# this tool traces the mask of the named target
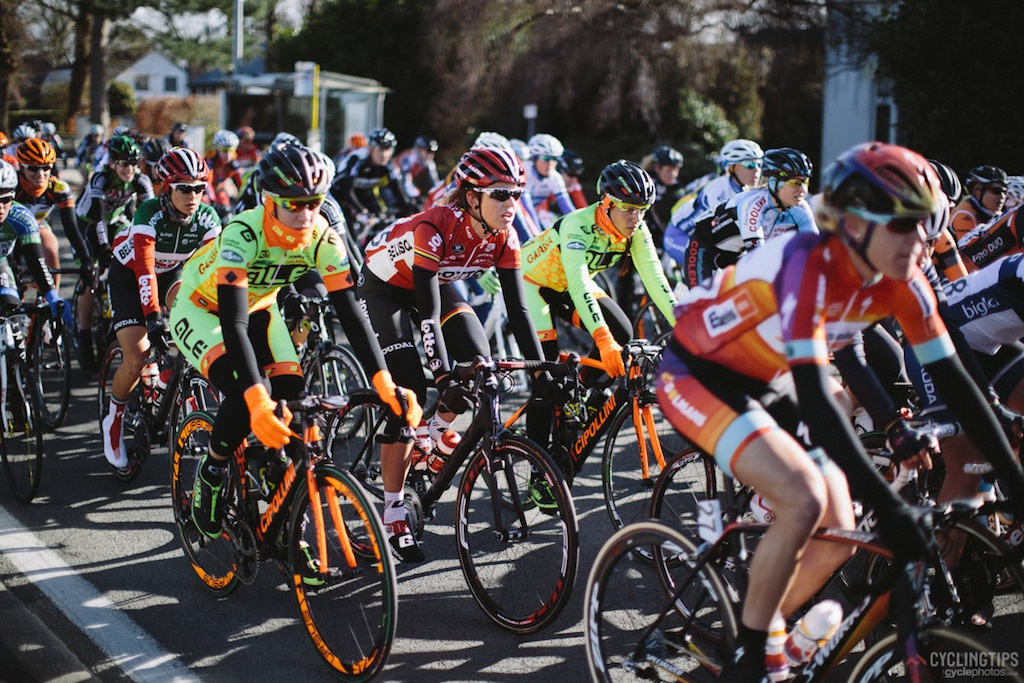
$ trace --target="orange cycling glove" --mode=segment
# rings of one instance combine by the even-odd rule
[[[601,359],[606,373],[614,378],[623,376],[625,373],[625,369],[622,357],[622,347],[614,339],[610,331],[607,327],[603,327],[594,331],[593,336],[599,351]]]
[[[291,436],[296,436],[289,427],[292,417],[291,411],[283,405],[283,418],[278,418],[275,414],[277,404],[270,396],[265,386],[260,383],[251,387],[245,391],[244,397],[249,410],[251,429],[261,443],[270,448],[279,449],[288,443]]]
[[[408,389],[396,386],[389,371],[380,369],[372,378],[372,383],[382,400],[390,407],[394,414],[400,416],[405,415],[410,426],[416,428],[420,423],[423,411],[417,400],[415,393]],[[404,410],[399,396],[400,391],[408,408]]]

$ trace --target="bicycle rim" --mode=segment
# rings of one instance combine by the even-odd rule
[[[235,591],[240,584],[240,580],[235,571],[235,553],[233,545],[226,535],[216,539],[209,539],[200,533],[192,520],[191,513],[192,493],[199,464],[208,449],[213,420],[207,413],[195,412],[187,416],[177,433],[171,455],[171,496],[174,518],[182,548],[193,570],[206,589],[215,596],[224,597]],[[229,505],[238,503],[237,476],[229,476],[225,484]]]
[[[183,360],[178,377],[178,386],[174,393],[170,408],[168,419],[169,452],[173,452],[174,444],[177,433],[187,416],[193,412],[200,411],[211,415],[215,414],[220,402],[220,395],[200,372]]]
[[[1009,651],[994,651],[966,635],[942,626],[925,628],[916,636],[919,654],[915,661],[919,663],[918,681],[939,683],[949,681],[974,681],[981,683],[991,681],[1024,683],[1024,679],[1016,670],[1019,646]],[[914,680],[910,667],[905,658],[897,655],[897,633],[890,633],[870,647],[858,661],[848,680],[851,683],[871,683]]]
[[[30,503],[38,491],[41,479],[43,454],[42,427],[34,397],[25,395],[25,393],[33,394],[26,362],[12,351],[7,354],[7,395],[3,410],[3,431],[0,435],[0,456],[3,460],[3,467],[13,495],[19,502]]]
[[[736,617],[729,602],[723,599],[726,591],[716,571],[709,566],[690,576],[678,599],[664,588],[654,567],[637,559],[636,549],[645,545],[651,554],[653,548],[664,548],[666,553],[693,557],[693,546],[680,531],[660,522],[649,520],[628,525],[614,534],[604,545],[596,558],[589,577],[584,602],[585,641],[588,665],[593,680],[619,682],[640,680],[709,682],[715,680],[723,658],[732,652],[736,634]],[[694,616],[716,625],[717,638],[709,638],[704,630],[692,628]]]
[[[368,496],[350,474],[333,467],[320,467],[316,472],[327,564],[321,562],[318,540],[317,516],[312,509],[308,489],[302,484],[293,503],[289,540],[289,560],[293,587],[304,625],[314,645],[335,676],[345,681],[358,682],[370,680],[383,668],[393,643],[397,622],[397,579],[380,518]],[[352,561],[347,560],[343,545],[346,540],[351,545]]]
[[[325,450],[335,464],[352,472],[361,483],[383,500],[380,464],[380,446],[374,438],[384,427],[386,408],[375,392],[365,391],[352,394],[346,407],[332,415],[325,431]],[[374,489],[381,490],[379,494]]]
[[[665,469],[657,480],[651,500],[650,517],[667,522],[679,529],[690,539],[699,542],[699,504],[715,498],[718,492],[717,473],[713,461],[696,448],[682,451],[667,463]]]
[[[627,524],[648,518],[652,491],[661,469],[654,451],[656,439],[666,462],[689,445],[688,441],[674,430],[670,423],[663,416],[654,396],[640,398],[641,404],[640,419],[645,421],[640,427],[646,451],[649,476],[644,479],[641,467],[641,449],[631,406],[629,402],[615,419],[605,443],[602,470],[602,476],[605,504],[614,528],[618,529]],[[645,417],[646,411],[650,411],[651,422],[656,428],[656,432],[650,433]]]
[[[531,633],[547,627],[567,604],[576,577],[579,551],[578,525],[572,499],[562,475],[546,455],[525,439],[509,437],[499,443],[495,456],[503,466],[493,476],[493,485],[499,500],[492,499],[486,455],[479,449],[470,458],[458,489],[456,503],[456,531],[460,564],[473,597],[488,616],[501,627],[516,633]],[[528,501],[532,478],[549,487],[557,508],[546,512]]]
[[[312,394],[332,396],[337,395],[349,395],[355,389],[368,387],[368,383],[358,361],[343,347],[329,346],[318,351],[306,374],[306,389]],[[347,438],[360,428],[365,417],[365,410],[354,409],[346,412],[345,420],[339,421],[334,425],[337,431],[336,436]]]
[[[48,331],[40,331],[36,336],[38,341],[34,354],[34,372],[39,400],[40,416],[45,427],[52,429],[59,427],[65,419],[69,408],[71,384],[71,370],[67,339],[63,326],[50,321],[41,322],[37,317],[33,324],[48,325]],[[48,333],[49,339],[44,338]]]

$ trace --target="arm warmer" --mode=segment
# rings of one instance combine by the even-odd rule
[[[525,294],[519,270],[498,268],[497,272],[499,280],[502,286],[502,291],[509,323],[514,336],[525,359],[534,360],[544,360],[539,339],[525,303]]]
[[[371,378],[379,371],[387,368],[381,349],[364,308],[360,305],[353,286],[330,292],[329,297],[347,338],[355,353],[367,372],[367,376]]]
[[[440,325],[440,292],[436,273],[417,266],[412,267],[416,303],[419,314],[421,337],[429,368],[436,379],[450,371],[448,356]]]
[[[260,368],[253,348],[248,337],[249,316],[247,288],[228,285],[218,285],[217,290],[220,320],[226,355],[231,359],[231,366],[243,391],[261,382]]]

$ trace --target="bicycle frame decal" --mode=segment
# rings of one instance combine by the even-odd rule
[[[618,406],[619,392],[615,392],[608,399],[598,412],[588,421],[581,434],[572,445],[573,461],[579,462],[583,453],[587,451],[592,441],[600,436],[608,420]]]
[[[296,477],[296,473],[294,463],[290,463],[285,472],[284,477],[275,494],[268,503],[268,508],[261,517],[258,529],[259,539],[262,541],[278,513],[284,504],[290,492]]]

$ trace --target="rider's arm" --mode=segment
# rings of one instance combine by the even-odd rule
[[[141,231],[133,231],[130,238],[133,242],[134,255],[133,266],[139,286],[140,301],[144,319],[154,314],[158,314],[160,309],[159,301],[158,282],[155,269],[155,235]]]
[[[868,363],[864,347],[863,332],[858,332],[851,342],[834,353],[834,362],[848,388],[869,414],[874,424],[880,429],[897,417],[897,407]]]
[[[53,184],[54,194],[57,204],[58,212],[65,235],[72,247],[74,257],[82,263],[86,263],[90,258],[90,251],[79,227],[75,207],[75,203],[71,193],[71,188],[65,181],[55,180]]]
[[[572,301],[586,330],[592,335],[596,330],[609,328],[594,293],[600,289],[591,276],[587,260],[588,248],[594,240],[593,234],[584,231],[578,223],[571,219],[562,219],[559,231],[559,243],[562,266]],[[593,230],[600,230],[595,225]]]
[[[669,323],[674,327],[676,319],[673,310],[676,303],[674,295],[666,277],[656,250],[650,230],[646,223],[640,223],[633,235],[630,247],[630,251],[635,268],[641,279],[647,292],[659,310]]]
[[[543,354],[533,322],[529,315],[525,302],[525,293],[519,268],[497,268],[497,274],[502,286],[502,293],[510,326],[524,358],[532,360],[543,360]]]
[[[412,269],[416,302],[420,317],[420,334],[428,367],[436,380],[450,372],[448,356],[440,324],[440,290],[436,272],[414,264]]]
[[[33,277],[40,291],[52,297],[49,293],[55,290],[55,284],[49,269],[46,264],[41,243],[38,224],[33,214],[26,208],[20,205],[13,205],[5,222],[13,226],[17,237],[18,248]]]

